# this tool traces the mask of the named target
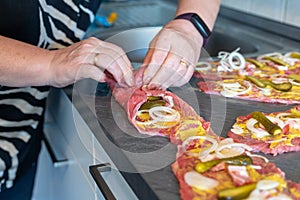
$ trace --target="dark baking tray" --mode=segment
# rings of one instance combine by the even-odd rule
[[[179,185],[171,169],[171,165],[175,159],[176,151],[176,146],[171,144],[167,138],[156,136],[151,137],[139,134],[133,126],[127,121],[127,115],[121,106],[116,103],[109,93],[107,96],[96,96],[95,101],[95,109],[98,121],[104,131],[105,137],[108,137],[111,142],[119,148],[120,152],[110,151],[111,145],[102,141],[103,133],[94,133],[98,140],[105,149],[113,161],[119,169],[139,199],[180,199],[179,192]],[[191,97],[196,97],[198,104],[192,105],[205,120],[211,122],[211,126],[215,133],[225,137],[238,116],[246,115],[256,110],[266,112],[284,111],[294,106],[294,105],[277,104],[263,103],[255,101],[240,100],[214,95],[208,95],[200,92],[196,89],[195,84],[197,80],[193,79],[191,81],[192,87],[187,87],[185,93],[190,93],[191,95],[180,96],[185,100],[189,102]],[[300,157],[300,153],[286,153],[275,157],[268,155],[266,157],[277,164],[286,174],[287,178],[294,181],[299,182],[300,178],[300,173],[298,169]],[[161,155],[156,155],[145,162],[127,157],[127,153],[135,153],[139,154],[155,152],[168,146]],[[145,167],[147,169],[152,167],[158,169],[152,170],[144,171]],[[166,166],[157,168],[157,163]],[[139,173],[130,173],[135,170]],[[125,164],[127,169],[123,171]]]

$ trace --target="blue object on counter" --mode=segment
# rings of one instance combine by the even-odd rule
[[[111,13],[110,13],[108,17],[104,16],[99,16],[98,14],[95,18],[95,21],[97,25],[106,27],[107,28],[111,27],[117,19],[118,17],[117,13],[113,12]]]
[[[102,26],[106,27],[107,28],[111,27],[112,25],[112,24],[108,22],[106,17],[104,16],[96,16],[95,19],[96,24]]]

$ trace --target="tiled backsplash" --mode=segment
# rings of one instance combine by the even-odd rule
[[[271,19],[284,23],[295,26],[300,27],[300,13],[299,15],[300,1],[298,0],[221,0],[223,6],[229,7],[235,9],[245,12],[268,18]]]

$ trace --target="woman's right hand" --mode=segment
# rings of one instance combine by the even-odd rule
[[[105,82],[106,77],[104,71],[106,70],[113,75],[115,79],[120,85],[127,86],[133,86],[133,69],[131,64],[124,51],[119,47],[111,43],[105,42],[93,37],[89,38],[62,49],[50,51],[53,56],[52,60],[49,66],[49,74],[50,72],[49,85],[57,87],[63,87],[85,78],[90,78],[100,82]]]

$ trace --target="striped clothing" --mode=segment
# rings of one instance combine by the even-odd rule
[[[93,20],[96,12],[100,5],[100,0],[1,0],[0,5],[0,35],[12,38],[44,48],[49,49],[56,49],[65,47],[78,41],[83,38],[86,30]],[[41,136],[43,125],[44,110],[49,87],[28,87],[22,88],[0,87],[0,190],[12,187],[16,178],[24,173],[37,158],[39,152]]]

